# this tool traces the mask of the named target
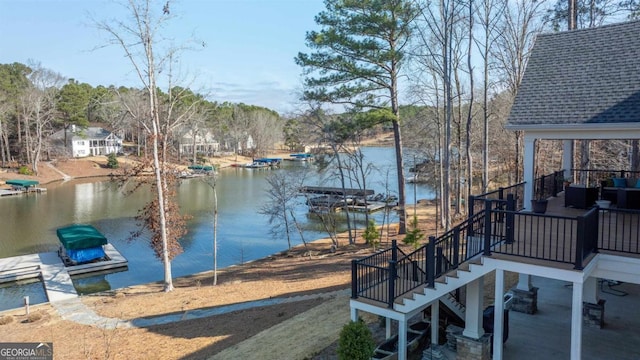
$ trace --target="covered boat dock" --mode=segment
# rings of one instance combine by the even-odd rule
[[[6,180],[4,184],[12,186],[10,189],[0,189],[0,196],[5,196],[16,195],[29,192],[44,192],[47,190],[36,186],[39,185],[39,181],[34,180],[12,179],[14,180]]]
[[[61,228],[56,231],[62,245],[58,252],[52,252],[24,255],[0,259],[0,283],[9,283],[21,280],[38,278],[42,280],[49,303],[78,296],[71,279],[73,275],[106,271],[115,272],[125,270],[128,265],[127,261],[107,240],[97,229],[90,225],[72,225]]]

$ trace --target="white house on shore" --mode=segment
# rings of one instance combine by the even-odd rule
[[[90,127],[79,129],[72,125],[69,129],[57,131],[51,137],[54,146],[61,146],[65,147],[72,157],[82,157],[102,155],[107,155],[113,153],[118,153],[122,152],[122,145],[123,141],[120,137],[113,133],[100,127]]]
[[[220,150],[220,145],[210,130],[202,130],[198,131],[193,129],[188,129],[182,133],[182,134],[178,140],[178,147],[181,155],[186,156],[194,154],[204,154],[208,156],[211,156]]]

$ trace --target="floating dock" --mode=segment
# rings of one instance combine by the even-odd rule
[[[0,283],[8,283],[26,279],[41,278],[48,298],[49,302],[54,302],[76,297],[78,296],[71,279],[71,275],[82,274],[107,270],[114,270],[124,268],[128,266],[127,260],[109,243],[104,246],[104,250],[109,260],[95,262],[70,266],[65,266],[57,252],[50,252],[5,258],[0,259]]]
[[[351,196],[362,197],[373,195],[376,193],[373,190],[350,188],[329,187],[313,186],[305,186],[298,190],[302,193],[320,194],[327,195]]]
[[[27,180],[16,179],[12,180],[6,180],[4,184],[12,186],[10,189],[0,189],[0,196],[6,196],[17,195],[25,193],[39,193],[46,192],[46,188],[35,187],[40,183],[38,181],[32,180]]]

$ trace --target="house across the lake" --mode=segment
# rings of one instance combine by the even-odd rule
[[[432,237],[425,246],[406,254],[397,245],[352,263],[351,320],[357,320],[359,310],[386,318],[387,336],[391,336],[392,319],[397,323],[397,359],[407,359],[407,344],[411,341],[410,320],[425,313],[431,324],[442,324],[441,318],[458,316],[460,326],[447,331],[447,340],[456,344],[458,359],[521,358],[516,349],[502,344],[509,334],[526,330],[508,327],[508,310],[530,314],[530,323],[537,323],[536,313],[549,305],[538,301],[538,292],[546,291],[532,282],[532,276],[561,281],[569,291],[563,296],[566,304],[557,314],[571,329],[562,334],[563,341],[548,341],[549,334],[543,331],[534,347],[547,350],[539,353],[534,350],[525,358],[565,358],[561,353],[573,360],[608,358],[638,359],[640,352],[637,337],[640,320],[621,329],[614,318],[607,322],[605,308],[623,306],[613,299],[605,303],[601,294],[613,284],[625,283],[636,288],[640,283],[640,170],[631,168],[632,158],[627,169],[573,169],[573,140],[617,141],[631,144],[640,140],[640,21],[630,22],[538,36],[506,127],[524,134],[524,182],[470,198],[468,219],[438,238]],[[540,139],[560,140],[563,144],[562,168],[546,176],[535,178],[536,142]],[[615,344],[609,353],[587,346],[597,341],[598,333],[582,331],[584,326],[597,329],[602,335],[615,333]],[[626,299],[630,319],[637,319],[640,298]],[[518,273],[518,283],[505,294],[505,273]],[[484,304],[485,286],[490,281],[494,286],[494,304]],[[562,179],[569,176],[591,180],[563,189]],[[534,213],[532,199],[548,200],[546,213]],[[441,343],[438,326],[431,326],[431,344]],[[608,193],[605,207],[600,197],[606,186]],[[549,349],[549,343],[562,344],[562,349]],[[382,350],[373,357],[394,356]],[[485,321],[488,305],[492,305],[489,320]]]
[[[220,144],[215,138],[213,133],[209,130],[203,130],[199,131],[192,129],[186,129],[178,139],[178,146],[180,155],[188,157],[195,154],[199,154],[208,156],[212,156],[218,152],[220,148]]]
[[[68,129],[59,131],[51,135],[52,145],[57,148],[65,151],[73,157],[82,157],[104,155],[122,152],[122,138],[112,132],[100,127],[77,128],[74,124]]]

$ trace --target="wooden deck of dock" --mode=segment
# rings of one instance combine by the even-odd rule
[[[0,259],[0,283],[8,283],[26,279],[39,278],[42,280],[49,302],[55,302],[76,297],[78,296],[70,276],[80,274],[103,271],[113,269],[121,269],[127,266],[127,261],[110,243],[104,246],[105,254],[108,256],[109,260],[65,267],[57,252],[50,252],[18,256]]]

